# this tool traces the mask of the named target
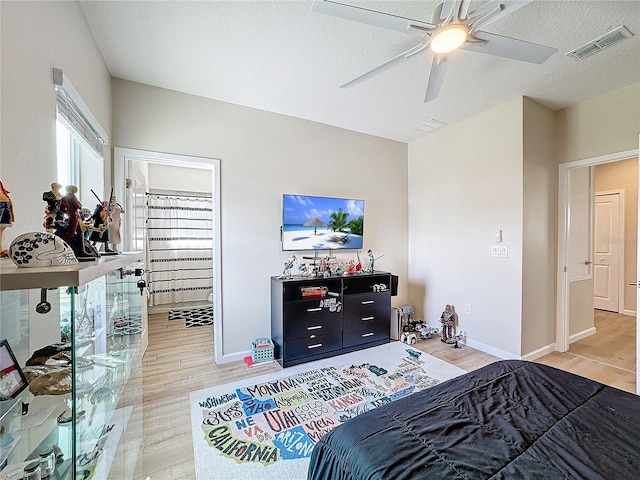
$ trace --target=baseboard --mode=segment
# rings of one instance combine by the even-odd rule
[[[636,311],[626,310],[625,309],[622,313],[623,315],[628,316],[636,317],[637,313]]]
[[[555,351],[555,343],[552,343],[522,356],[522,360],[531,361],[535,360],[543,356]]]
[[[569,344],[570,344],[588,337],[595,334],[596,333],[596,329],[594,326],[583,331],[569,336]]]
[[[494,347],[489,345],[484,344],[467,338],[464,344],[465,345],[503,359],[515,360],[520,359],[520,356]]]
[[[251,350],[247,350],[245,351],[237,352],[223,355],[221,363],[223,364],[238,361],[244,361],[244,357],[248,356],[246,355],[251,355]]]

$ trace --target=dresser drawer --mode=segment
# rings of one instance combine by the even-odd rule
[[[338,350],[342,348],[342,331],[324,335],[312,335],[312,337],[293,341],[286,341],[284,345],[284,353],[285,361],[289,361],[308,356],[320,354],[334,350]]]
[[[320,301],[301,301],[299,302],[290,302],[285,305],[283,324],[284,335],[287,340],[305,338],[313,334],[318,335],[322,335],[342,330],[341,312],[337,311],[331,311],[328,308],[320,307]]]
[[[351,295],[344,295],[344,309],[345,313],[359,312],[364,311],[374,310],[380,307],[389,308],[390,304],[390,294],[389,290],[384,292],[376,292]]]
[[[374,293],[345,296],[343,329],[347,330],[359,328],[366,328],[366,325],[379,322],[386,322],[388,326],[390,319],[390,297],[389,292],[384,292],[380,293]]]
[[[345,330],[343,333],[343,347],[346,348],[362,344],[388,339],[390,335],[389,321],[376,321],[359,328],[351,330]]]

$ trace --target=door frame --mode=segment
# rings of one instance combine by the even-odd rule
[[[128,162],[132,160],[150,163],[159,163],[167,165],[186,166],[196,166],[212,170],[212,195],[214,220],[213,225],[214,247],[212,252],[213,258],[214,299],[213,312],[214,359],[217,364],[223,363],[222,320],[221,256],[221,219],[220,214],[221,210],[220,175],[220,159],[165,153],[118,147],[114,147],[113,164],[113,176],[114,192],[117,198],[125,199],[125,180],[128,176]]]
[[[618,239],[623,241],[618,248],[618,276],[617,280],[618,286],[618,314],[629,315],[624,307],[625,303],[624,267],[625,251],[625,232],[624,227],[625,217],[624,213],[625,209],[625,194],[624,189],[615,189],[613,190],[596,191],[594,194],[594,203],[597,196],[603,196],[618,195],[618,228],[617,235]],[[595,252],[593,252],[594,256],[593,258],[594,276],[595,279]],[[595,223],[592,227],[593,233],[595,236]],[[593,240],[593,247],[595,250],[595,237]]]
[[[558,189],[558,232],[557,255],[557,282],[556,287],[557,291],[556,312],[556,332],[555,351],[566,352],[569,348],[569,276],[567,270],[568,259],[569,205],[569,173],[570,169],[599,165],[638,157],[639,149],[625,151],[559,164]],[[636,370],[636,390],[640,393],[640,335],[636,334],[636,357],[637,361]],[[636,321],[636,332],[638,331]]]

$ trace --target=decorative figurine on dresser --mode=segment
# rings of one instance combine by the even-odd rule
[[[5,189],[5,188],[0,180],[0,258],[4,258],[8,257],[8,251],[4,249],[3,250],[2,241],[3,234],[5,229],[12,226],[15,218],[13,204],[9,196],[9,191]]]

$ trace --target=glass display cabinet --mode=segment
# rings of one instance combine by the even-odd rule
[[[142,357],[147,344],[146,319],[146,298],[141,252],[102,257],[99,261],[63,267],[39,268],[18,268],[9,260],[0,260],[0,354],[2,370],[0,381],[0,480],[16,478],[101,480],[109,478],[132,479],[140,475],[142,438]]]

